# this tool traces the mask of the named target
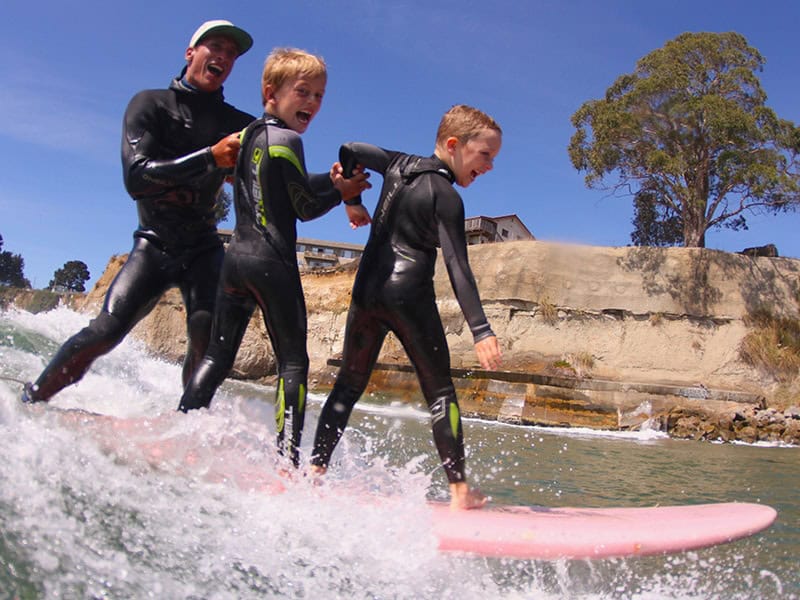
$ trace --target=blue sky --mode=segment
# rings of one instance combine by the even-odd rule
[[[636,1],[415,0],[406,2],[297,0],[289,2],[225,3],[144,0],[125,3],[90,0],[75,2],[5,0],[0,48],[5,66],[0,95],[0,151],[3,177],[0,186],[0,229],[5,249],[24,256],[26,276],[36,288],[46,287],[55,270],[69,260],[84,260],[96,282],[111,255],[128,252],[137,222],[135,207],[123,188],[119,155],[121,119],[129,98],[140,89],[165,87],[182,66],[184,50],[193,31],[205,19],[226,18],[247,29],[256,41],[251,51],[239,59],[225,87],[226,99],[240,108],[260,115],[259,79],[264,58],[274,46],[296,46],[323,55],[329,67],[329,81],[322,110],[303,137],[309,171],[326,172],[342,142],[356,140],[421,154],[430,154],[440,115],[456,102],[474,105],[494,116],[504,129],[504,142],[494,170],[462,192],[468,216],[517,214],[539,240],[622,247],[630,243],[632,200],[585,188],[583,176],[571,166],[566,148],[574,131],[569,118],[584,101],[601,97],[618,75],[633,71],[637,60],[685,31],[738,31],[767,59],[760,77],[771,107],[782,117],[800,123],[800,45],[796,44],[800,5],[796,0],[755,2],[699,0],[655,3]],[[729,251],[775,242],[782,256],[800,257],[800,215],[749,217],[749,232],[710,231],[706,246]],[[358,243],[366,241],[366,229],[351,232],[339,207],[324,218],[299,226],[299,236]],[[365,203],[373,208],[378,184]]]

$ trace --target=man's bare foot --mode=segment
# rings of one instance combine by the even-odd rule
[[[462,510],[477,509],[482,507],[488,502],[488,498],[479,491],[475,489],[470,489],[466,482],[450,483],[451,500],[450,507],[451,510]]]

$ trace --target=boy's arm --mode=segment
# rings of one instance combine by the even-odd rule
[[[393,159],[399,153],[391,151],[369,144],[356,142],[352,142],[340,146],[339,161],[343,170],[343,176],[349,178],[360,169],[367,169],[375,171],[383,175]],[[360,206],[362,202],[360,195],[344,201],[347,206]]]
[[[305,168],[304,156],[302,142],[298,134],[282,136],[278,139],[270,139],[269,151],[270,159],[276,162],[281,169],[291,203],[298,218],[302,221],[308,221],[323,215],[341,202],[341,194],[334,186],[328,174],[308,175]]]
[[[476,341],[493,334],[482,307],[475,280],[468,261],[466,238],[464,228],[464,208],[460,196],[442,177],[431,177],[436,191],[436,214],[440,244],[444,260],[454,293]]]
[[[499,366],[501,353],[496,337],[491,328],[483,310],[475,281],[468,260],[466,238],[464,230],[464,214],[463,203],[455,190],[447,183],[446,188],[442,188],[443,193],[437,194],[436,211],[438,225],[440,245],[442,249],[443,257],[454,293],[472,333],[477,355],[482,366],[487,369],[493,369]],[[433,180],[439,184],[438,177]]]

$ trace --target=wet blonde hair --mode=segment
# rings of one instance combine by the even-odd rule
[[[491,129],[502,135],[502,130],[496,121],[490,116],[475,108],[465,105],[455,105],[442,116],[436,135],[436,144],[443,144],[449,137],[455,137],[463,144],[480,133],[483,129]]]
[[[262,103],[266,102],[264,90],[267,85],[271,85],[275,89],[280,88],[286,81],[300,77],[312,79],[323,76],[327,82],[327,67],[323,58],[300,49],[292,48],[276,48],[268,56],[265,61],[262,76],[261,92],[262,96]]]

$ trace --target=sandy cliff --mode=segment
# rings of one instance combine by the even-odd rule
[[[799,404],[797,379],[780,381],[741,360],[739,349],[749,329],[747,317],[764,307],[777,316],[800,319],[800,260],[750,257],[704,249],[615,248],[560,245],[533,240],[470,247],[470,260],[488,316],[504,350],[504,374],[478,372],[471,337],[452,294],[444,265],[437,265],[436,288],[452,354],[463,411],[521,423],[568,424],[598,427],[633,427],[648,422],[682,436],[748,439],[752,435],[788,441],[800,439],[800,414],[790,406]],[[340,353],[354,271],[303,275],[309,317],[309,354],[312,366],[311,387],[327,388],[336,369],[326,363]],[[173,289],[134,333],[159,355],[179,361],[185,348],[183,309],[178,292]],[[274,360],[261,317],[255,315],[234,366],[237,376],[268,380],[274,372]],[[384,348],[372,385],[414,395],[417,387],[400,346],[391,338]],[[84,303],[84,309],[95,311],[125,257],[115,257]]]

